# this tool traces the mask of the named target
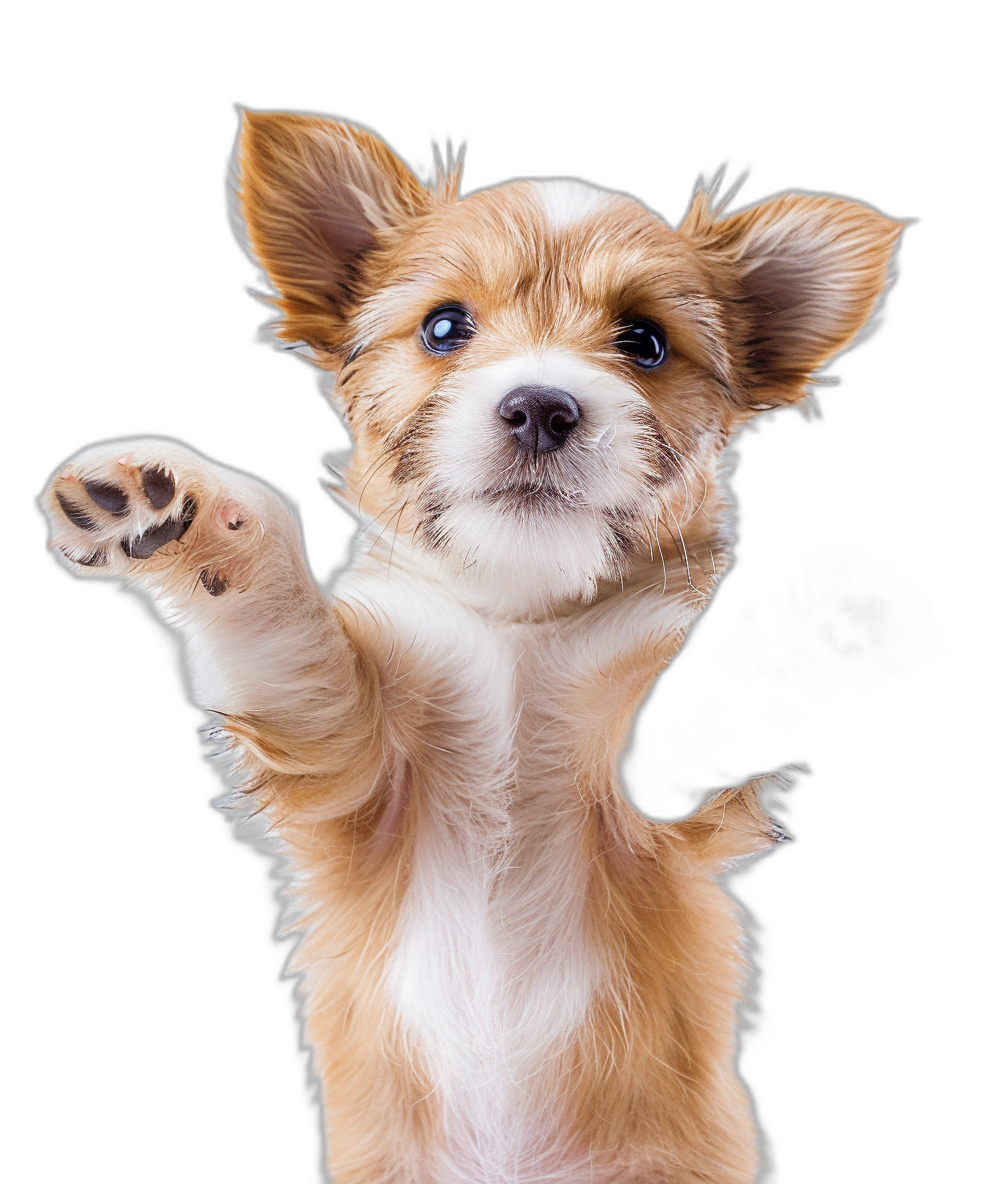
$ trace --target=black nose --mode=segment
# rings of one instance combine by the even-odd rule
[[[501,418],[510,425],[512,435],[525,450],[537,454],[552,451],[562,447],[570,433],[580,419],[580,408],[572,396],[565,391],[557,388],[537,386],[524,386],[512,390],[500,403],[498,409]]]

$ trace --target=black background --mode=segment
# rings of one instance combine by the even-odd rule
[[[19,308],[40,364],[17,386],[28,470],[27,652],[16,645],[36,852],[20,880],[18,917],[26,921],[28,991],[39,1008],[33,1051],[39,1111],[64,1108],[63,1134],[110,1179],[172,1178],[313,1184],[320,1152],[278,946],[267,869],[210,804],[221,788],[200,744],[204,717],[185,702],[174,645],[142,601],[104,583],[70,579],[45,552],[45,526],[30,501],[64,457],[94,440],[147,433],[172,436],[282,488],[300,507],[314,571],[324,580],[345,554],[348,527],[321,488],[321,457],[345,441],[309,367],[256,341],[267,312],[247,294],[259,278],[229,229],[225,186],[239,104],[343,115],[375,130],[426,176],[433,142],[467,144],[466,190],[522,175],[574,175],[635,194],[675,223],[700,176],[747,174],[739,205],[791,188],[848,195],[908,220],[895,283],[876,333],[831,368],[840,383],[821,392],[822,417],[773,416],[741,441],[736,481],[740,506],[738,565],[650,710],[651,729],[629,771],[639,800],[656,813],[676,812],[698,786],[784,764],[807,764],[784,812],[795,841],[736,881],[759,935],[760,1017],[740,1059],[778,1160],[777,1183],[914,1177],[914,1165],[934,1164],[939,1125],[922,1044],[950,1040],[941,986],[955,945],[943,869],[955,832],[962,727],[956,723],[955,614],[963,574],[954,521],[965,490],[955,467],[957,395],[942,388],[949,341],[939,185],[956,144],[936,141],[923,88],[865,92],[863,81],[885,77],[887,58],[862,51],[830,85],[820,75],[773,86],[764,78],[704,76],[685,86],[668,64],[652,79],[658,46],[616,82],[606,71],[491,70],[463,86],[444,59],[348,82],[345,71],[304,70],[301,82],[269,84],[265,68],[232,85],[202,86],[182,62],[174,85],[149,93],[141,79],[98,107],[68,100],[35,170],[24,219],[36,220],[31,193],[55,202],[35,237],[37,294]]]

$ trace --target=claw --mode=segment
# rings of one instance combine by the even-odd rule
[[[211,576],[209,570],[205,569],[201,573],[200,578],[200,582],[209,594],[214,597],[219,596],[227,590],[228,586],[228,580],[222,573],[218,572]]]

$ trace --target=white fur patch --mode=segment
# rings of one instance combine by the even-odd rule
[[[526,885],[530,874],[541,879],[529,897],[514,890],[500,866],[511,844],[487,852],[463,829],[445,820],[431,826],[419,850],[401,920],[400,939],[389,967],[389,982],[401,1019],[433,1076],[444,1116],[447,1148],[440,1181],[462,1184],[539,1178],[537,1170],[562,1142],[536,1080],[552,1054],[583,1020],[596,985],[598,970],[587,947],[582,918],[585,868],[578,860],[578,835],[574,830],[547,846],[551,859],[521,879]],[[553,907],[542,910],[544,897]]]
[[[612,557],[604,520],[606,511],[640,510],[645,439],[641,423],[632,414],[648,411],[646,402],[633,386],[568,350],[554,349],[542,351],[528,350],[502,362],[462,374],[455,384],[445,387],[447,399],[430,447],[435,463],[434,492],[445,507],[439,523],[448,542],[445,563],[453,578],[491,589],[495,598],[516,606],[538,607],[551,600],[590,598],[600,577],[611,573]],[[556,387],[567,391],[578,403],[582,419],[564,448],[539,460],[545,481],[551,470],[558,474],[556,496],[542,499],[542,507],[514,508],[497,499],[515,465],[513,441],[496,408],[509,391],[525,385]]]
[[[614,200],[614,195],[577,180],[560,179],[537,180],[530,183],[537,199],[545,212],[550,226],[555,230],[565,230],[606,209]]]

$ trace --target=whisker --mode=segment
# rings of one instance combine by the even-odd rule
[[[675,461],[680,471],[686,493],[692,498],[692,492],[688,485],[685,471],[688,466],[703,484],[703,492],[700,500],[696,507],[691,510],[690,517],[695,516],[706,500],[708,492],[708,484],[705,472],[698,462],[676,447],[671,443],[663,439],[662,443],[665,454]],[[674,428],[665,429],[675,436],[682,436]]]
[[[409,502],[408,496],[403,502],[396,520],[396,525],[393,534],[390,549],[386,576],[390,577],[395,544],[397,540],[402,516]]]
[[[667,588],[667,570],[658,530],[659,520],[656,512],[655,519],[655,541],[657,545],[663,569],[663,582],[661,595],[665,595]],[[687,564],[687,579],[689,579],[688,562]]]
[[[394,507],[397,503],[392,501],[377,513],[370,523],[363,527],[364,534],[371,529],[378,521]],[[374,549],[384,536],[385,531],[388,527],[388,521],[384,526],[380,527],[379,531],[371,546],[366,553],[368,556],[372,553]]]
[[[675,515],[674,511],[668,506],[669,513],[675,522],[682,552],[686,572],[687,584],[694,592],[700,592],[692,582],[688,555],[682,531],[678,520]]]
[[[363,498],[369,484],[377,474],[382,464],[393,455],[393,450],[386,445],[382,449],[374,462],[369,466],[364,475],[366,479],[359,493],[357,512],[363,527],[362,507]]]

